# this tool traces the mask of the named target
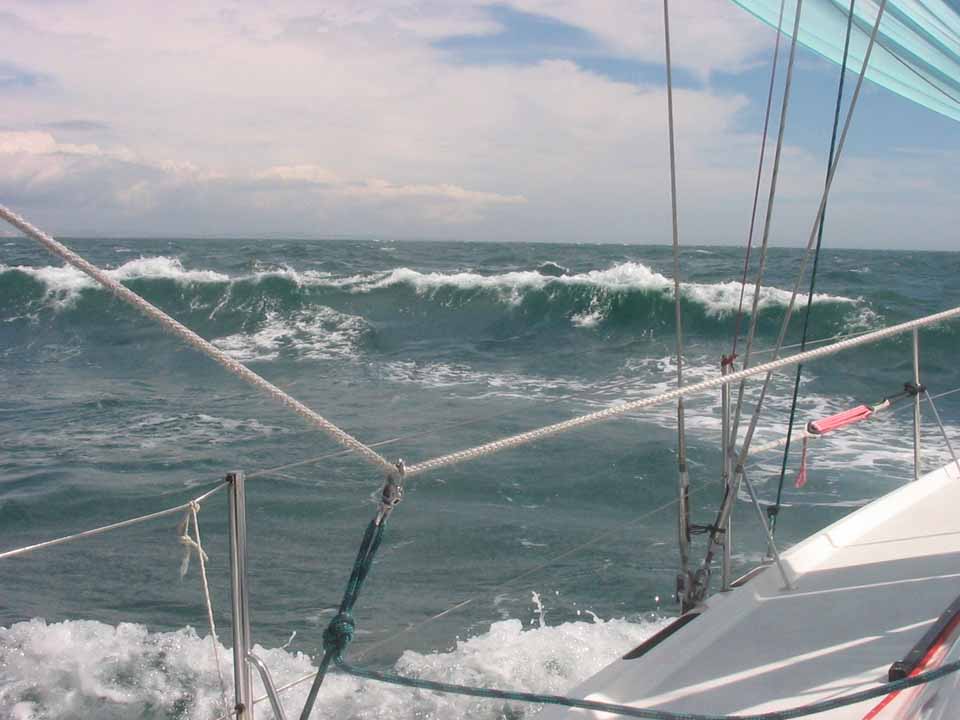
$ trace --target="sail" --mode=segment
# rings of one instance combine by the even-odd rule
[[[956,120],[960,120],[960,0],[888,0],[866,76],[870,80],[910,100]],[[833,62],[841,64],[850,0],[804,0],[798,42]],[[879,0],[855,0],[848,69],[859,73],[879,8]],[[773,27],[777,26],[781,0],[732,0],[737,4]],[[789,36],[792,32],[797,0],[785,0],[783,31]]]

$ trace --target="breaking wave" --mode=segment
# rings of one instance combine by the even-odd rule
[[[673,281],[639,262],[624,262],[605,269],[573,274],[555,263],[542,264],[539,268],[485,275],[475,272],[422,272],[406,267],[352,275],[278,267],[263,268],[245,275],[230,276],[213,270],[185,268],[179,259],[163,256],[131,260],[107,272],[208,336],[243,360],[273,360],[286,349],[304,358],[317,359],[354,355],[369,333],[371,323],[404,320],[406,333],[442,324],[445,332],[496,332],[513,334],[557,326],[565,329],[639,332],[669,330],[673,323]],[[78,270],[55,266],[37,267],[0,265],[0,302],[6,309],[1,320],[34,320],[44,314],[68,314],[72,320],[94,321],[104,313],[117,314],[108,295]],[[692,330],[713,335],[730,333],[730,319],[738,307],[742,286],[733,280],[710,283],[685,282],[682,293],[686,321]],[[813,299],[821,307],[816,319],[822,333],[861,329],[876,317],[861,299],[819,293]],[[790,299],[790,291],[770,286],[760,289],[761,332],[772,332]],[[752,302],[752,287],[746,287],[744,303],[748,310]],[[807,296],[799,295],[798,304],[804,304]]]
[[[84,716],[120,720],[159,717],[204,720],[219,717],[223,711],[218,672],[209,636],[201,636],[190,627],[172,632],[151,632],[141,624],[124,623],[114,626],[95,621],[79,620],[52,623],[37,618],[0,630],[0,720],[57,720]],[[393,666],[400,673],[442,681],[508,688],[541,693],[564,693],[660,629],[667,620],[631,622],[621,619],[574,622],[525,628],[519,619],[494,622],[487,632],[458,642],[450,651],[429,653],[405,652]],[[356,679],[335,672],[326,681],[312,717],[344,720],[374,717],[463,718],[479,720],[528,717],[537,713],[537,707],[517,704],[505,715],[506,703],[421,692]],[[309,657],[303,653],[255,646],[255,651],[270,668],[278,687],[316,672]],[[289,717],[303,706],[310,683],[301,683],[282,696]],[[232,655],[220,645],[220,670],[232,695]],[[264,694],[259,678],[254,672],[255,697]],[[265,716],[269,708],[264,702],[257,711]]]

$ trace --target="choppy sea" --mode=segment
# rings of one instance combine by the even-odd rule
[[[67,243],[209,340],[389,457],[413,462],[666,389],[675,383],[671,258],[668,246],[345,241],[72,239]],[[253,637],[279,685],[309,674],[346,579],[381,478],[285,410],[247,387],[24,239],[0,240],[0,551],[177,505],[207,490],[232,469],[259,474],[247,481]],[[561,693],[642,641],[675,614],[675,407],[663,407],[417,478],[396,512],[356,613],[358,631],[349,656],[359,663],[443,680]],[[222,707],[195,557],[183,579],[177,515],[0,562],[0,718],[214,718]],[[819,339],[870,330],[960,304],[960,253],[823,251],[809,337]],[[777,538],[785,547],[911,478],[913,415],[906,406],[818,442],[811,451],[807,487],[794,489],[797,455],[790,460]],[[730,345],[741,287],[742,249],[685,248],[682,261],[687,380],[713,376]],[[896,393],[912,375],[909,335],[808,365],[798,405],[802,422]],[[537,709],[446,697],[335,677],[322,689],[314,718],[523,718]],[[694,520],[709,523],[719,498],[719,395],[691,400],[687,407]],[[199,515],[227,684],[231,683],[226,496],[222,493],[205,502]],[[758,361],[768,358],[800,258],[798,250],[772,249],[759,307]],[[934,395],[960,387],[960,326],[922,330],[922,377]],[[764,548],[753,510],[741,497],[734,519],[737,571],[763,561]],[[789,411],[792,373],[776,376],[756,442],[782,436]],[[751,460],[764,502],[775,496],[781,457],[775,452]],[[927,408],[922,436],[926,469],[940,467],[949,457]],[[936,401],[950,433],[960,442],[959,392]],[[300,683],[285,695],[289,715],[298,713],[308,686]],[[799,316],[787,342],[799,340]]]

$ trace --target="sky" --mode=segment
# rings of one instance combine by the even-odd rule
[[[662,1],[658,0],[316,0],[173,2],[94,0],[0,0],[0,201],[54,234],[69,236],[407,238],[489,241],[664,243],[671,241]],[[748,228],[775,32],[727,0],[675,0],[671,4],[681,244],[744,244]],[[837,247],[956,249],[957,123],[870,84],[866,85],[831,197],[825,243]],[[809,52],[799,52],[770,243],[798,247],[807,242],[823,183],[839,69]]]

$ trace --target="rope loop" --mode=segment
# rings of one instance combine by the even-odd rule
[[[355,622],[351,612],[345,611],[336,614],[323,633],[323,646],[326,653],[331,653],[338,659],[346,650],[355,635]]]

